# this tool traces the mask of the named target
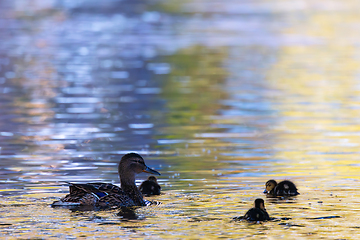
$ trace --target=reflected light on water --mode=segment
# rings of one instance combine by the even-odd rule
[[[12,238],[92,238],[97,237],[209,239],[214,238],[285,239],[353,239],[358,237],[359,181],[359,67],[358,41],[359,3],[354,0],[335,2],[329,0],[284,2],[259,0],[253,2],[229,1],[116,1],[36,1],[6,0],[0,2],[0,229],[0,235]],[[163,174],[158,179],[164,194],[147,199],[161,201],[160,205],[126,210],[84,211],[51,208],[49,204],[68,193],[67,182],[109,182],[118,185],[117,165],[121,156],[131,151],[143,155],[148,165]],[[301,194],[291,199],[266,198],[263,194],[264,184],[268,179],[290,179],[296,183]],[[244,215],[258,196],[265,199],[267,211],[275,220],[258,224],[232,221],[233,217]],[[137,184],[147,178],[147,174],[139,174]]]

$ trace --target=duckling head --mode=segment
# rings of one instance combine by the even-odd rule
[[[254,203],[254,207],[257,208],[261,208],[259,209],[265,210],[265,204],[263,199],[259,198],[255,200]]]
[[[269,193],[277,186],[277,182],[274,180],[271,180],[267,181],[265,185],[266,187],[264,191],[264,193]]]
[[[141,173],[141,172],[145,172],[153,174],[161,175],[160,173],[150,168],[145,164],[144,160],[139,154],[135,153],[127,153],[129,154],[124,155],[120,161],[118,168],[118,172],[120,177],[121,183],[134,183],[135,181],[135,175]]]
[[[148,179],[150,181],[157,183],[157,178],[154,176],[149,176]]]

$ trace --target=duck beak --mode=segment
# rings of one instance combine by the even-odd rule
[[[160,173],[146,166],[145,165],[146,168],[142,171],[144,172],[153,174],[162,175]]]
[[[267,193],[269,192],[265,189],[263,193]]]

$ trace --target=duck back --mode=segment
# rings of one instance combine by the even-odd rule
[[[274,194],[278,196],[295,196],[299,194],[295,185],[293,182],[286,180],[285,180],[277,184],[277,185],[274,190]]]
[[[250,221],[261,221],[270,220],[270,218],[266,210],[263,210],[259,208],[252,208],[247,211],[248,212],[244,215],[243,219]]]

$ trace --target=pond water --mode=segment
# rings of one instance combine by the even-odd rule
[[[155,1],[116,0],[40,1],[4,0],[0,4],[0,236],[7,239],[30,238],[88,238],[203,239],[222,238],[273,239],[359,239],[360,188],[360,32],[360,5],[357,0],[337,1],[326,0],[272,1],[161,0]],[[116,211],[75,211],[50,207],[51,203],[68,193],[65,181],[80,182],[98,181],[119,183],[116,166],[122,155],[133,151],[140,153],[148,165],[162,173],[159,179],[164,194],[147,199],[160,201],[162,205],[139,208],[126,212]],[[296,183],[301,194],[291,199],[266,198],[263,194],[265,181],[272,178],[277,180],[288,179]],[[231,221],[233,217],[243,215],[258,197],[264,198],[268,212],[276,220],[257,224]],[[147,178],[147,174],[139,174],[137,184]]]

